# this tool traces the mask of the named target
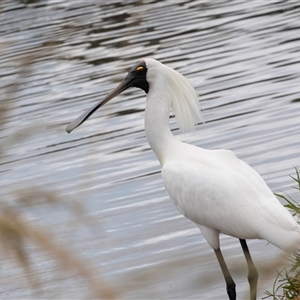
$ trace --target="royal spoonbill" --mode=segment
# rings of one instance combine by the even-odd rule
[[[98,109],[110,100],[128,88],[135,87],[142,89],[146,93],[145,126],[146,136],[162,167],[162,178],[168,194],[179,211],[198,226],[204,237],[215,253],[225,279],[227,292],[230,300],[236,299],[235,283],[229,272],[220,249],[219,237],[220,233],[238,238],[240,242],[248,267],[248,279],[250,287],[250,300],[256,299],[258,274],[251,257],[247,244],[245,239],[263,239],[283,250],[289,252],[300,250],[300,227],[289,212],[280,203],[257,172],[248,165],[236,157],[232,151],[226,150],[209,150],[181,142],[172,135],[169,126],[169,119],[170,107],[174,113],[180,128],[186,131],[193,130],[196,123],[203,121],[198,104],[198,95],[186,78],[171,68],[151,58],[145,58],[132,67],[123,81],[106,97],[67,126],[66,131],[69,133],[80,125]]]

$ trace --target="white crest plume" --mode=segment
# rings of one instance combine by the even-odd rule
[[[183,132],[192,131],[195,129],[195,124],[200,123],[198,122],[205,123],[201,113],[199,101],[199,97],[197,93],[193,87],[185,77],[176,71],[169,67],[165,66],[169,76],[165,76],[168,82],[167,86],[171,89],[167,92],[169,92],[171,100],[171,108],[173,113],[174,113],[179,127]]]

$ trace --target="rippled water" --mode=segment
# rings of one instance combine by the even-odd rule
[[[183,135],[177,128],[174,118],[170,119],[173,132],[180,139],[205,148],[229,148],[259,172],[275,192],[282,191],[293,195],[292,182],[288,175],[293,174],[293,166],[299,166],[300,51],[300,5],[295,1],[148,1],[14,1],[0,1],[1,65],[0,72],[2,93],[8,93],[12,83],[16,83],[15,98],[6,119],[5,129],[0,132],[1,141],[7,146],[1,165],[1,190],[7,194],[7,187],[41,186],[56,191],[65,198],[79,200],[86,206],[90,216],[100,221],[96,237],[80,227],[74,233],[65,227],[65,214],[56,210],[29,213],[33,220],[42,219],[83,257],[89,259],[102,276],[127,299],[226,299],[224,283],[214,254],[193,224],[179,214],[165,192],[160,175],[160,166],[146,140],[143,128],[145,96],[140,90],[129,90],[106,105],[81,127],[69,136],[64,127],[87,108],[106,95],[123,77],[132,63],[143,57],[153,57],[174,68],[186,76],[199,93],[206,123],[198,126],[196,132]],[[236,280],[239,298],[247,297],[246,266],[237,240],[230,237],[222,237],[223,251]],[[75,293],[80,298],[85,291],[83,287],[66,280],[56,280],[51,277],[49,263],[42,259],[37,268],[43,277],[50,280],[44,292],[54,298],[62,298]],[[26,279],[20,274],[16,283],[14,269],[7,262],[3,262],[1,271],[6,283],[0,287],[1,299],[20,299],[33,297],[21,283]],[[250,247],[255,262],[269,261],[279,253],[274,247],[262,241],[250,241]],[[14,134],[20,130],[23,134],[34,130],[35,134],[11,144]],[[271,289],[271,283],[261,286],[260,298],[265,289]]]

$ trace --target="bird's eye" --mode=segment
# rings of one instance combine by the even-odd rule
[[[144,67],[142,66],[138,66],[136,69],[137,73],[142,74],[144,71]]]

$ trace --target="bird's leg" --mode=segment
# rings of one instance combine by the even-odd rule
[[[257,287],[258,277],[258,273],[255,267],[253,262],[245,239],[240,239],[240,243],[248,266],[248,280],[250,287],[250,300],[256,300]]]
[[[230,300],[236,300],[236,296],[235,283],[232,278],[230,274],[224,259],[221,251],[219,247],[218,249],[214,249],[215,253],[219,263],[224,277],[226,282],[226,286],[227,292],[228,295]]]

